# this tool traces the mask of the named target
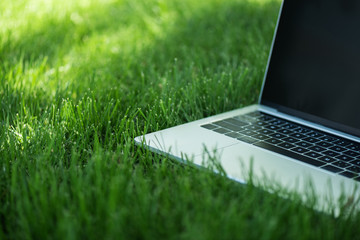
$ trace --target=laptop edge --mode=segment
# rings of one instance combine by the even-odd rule
[[[135,137],[135,144],[178,161],[194,165],[200,167],[206,167],[210,164],[209,161],[215,157],[220,163],[228,178],[232,179],[241,183],[247,183],[250,171],[256,179],[255,184],[262,186],[266,183],[275,186],[279,184],[286,189],[297,192],[305,197],[310,191],[318,197],[318,208],[323,210],[342,197],[347,196],[349,200],[358,199],[360,195],[358,191],[359,183],[351,179],[311,166],[307,164],[283,155],[266,150],[208,130],[201,127],[204,124],[255,111],[257,110],[278,117],[348,139],[360,142],[360,138],[308,121],[278,111],[277,109],[267,106],[261,104],[261,99],[269,66],[269,64],[283,7],[282,3],[271,47],[258,104],[253,105],[195,121],[141,136]],[[314,189],[309,189],[310,184]]]

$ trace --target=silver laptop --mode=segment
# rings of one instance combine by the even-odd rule
[[[360,184],[360,31],[360,3],[356,1],[327,0],[311,1],[284,1],[281,8],[258,104],[239,109],[171,128],[137,137],[135,141],[137,145],[145,146],[155,152],[169,156],[174,159],[205,168],[215,160],[227,177],[243,183],[247,182],[251,175],[255,184],[273,184],[306,196],[311,191],[317,196],[319,204],[323,206],[332,201],[336,201],[342,196],[351,202],[359,196],[357,189]]]

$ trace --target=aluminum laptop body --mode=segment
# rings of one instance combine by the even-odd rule
[[[217,161],[228,178],[244,183],[248,181],[250,174],[256,184],[271,184],[295,191],[304,196],[310,192],[315,193],[320,208],[342,197],[354,202],[359,196],[357,189],[360,185],[360,172],[358,166],[360,158],[360,5],[357,1],[326,0],[306,1],[290,1],[286,0],[282,4],[263,84],[258,104],[253,105],[149,134],[135,138],[135,143],[156,152],[180,161],[202,167],[206,167],[213,161]]]

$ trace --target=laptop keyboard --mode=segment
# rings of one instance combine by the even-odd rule
[[[202,127],[256,146],[293,158],[306,163],[340,175],[360,181],[360,143],[346,139],[304,126],[257,111],[241,115],[203,125]]]

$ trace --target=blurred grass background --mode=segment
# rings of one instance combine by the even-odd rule
[[[257,101],[280,4],[280,0],[209,0],[205,2],[186,0],[81,0],[77,1],[57,0],[14,0],[0,2],[0,239],[239,239],[354,239],[359,238],[359,217],[356,213],[338,217],[317,212],[303,205],[296,196],[291,202],[248,185],[239,185],[221,176],[182,165],[134,146],[133,139],[136,136],[254,103]]]

